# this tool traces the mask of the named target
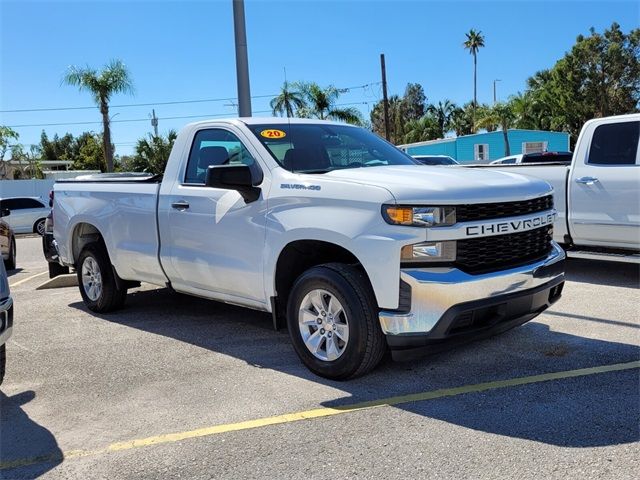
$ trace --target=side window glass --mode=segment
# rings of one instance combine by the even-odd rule
[[[9,199],[4,201],[3,202],[3,206],[4,208],[8,208],[11,210],[15,210],[21,208],[22,208],[19,204],[19,199]]]
[[[590,147],[588,159],[588,164],[601,165],[634,165],[636,162],[636,158],[638,147],[638,142],[640,135],[640,122],[625,122],[621,123],[604,124],[599,126],[595,129]]]
[[[44,208],[43,204],[38,201],[34,199],[23,199],[23,208]]]
[[[204,184],[208,167],[216,165],[224,165],[243,164],[251,166],[255,164],[255,160],[247,150],[237,136],[230,132],[222,129],[208,129],[197,132],[190,153],[187,165],[184,182],[192,184]]]

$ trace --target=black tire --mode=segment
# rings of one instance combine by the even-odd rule
[[[0,345],[0,384],[2,384],[4,378],[6,366],[6,345],[2,344],[4,345]]]
[[[332,263],[313,267],[302,274],[295,282],[290,295],[287,308],[287,321],[289,333],[295,350],[302,361],[311,371],[323,377],[338,380],[343,380],[363,375],[371,370],[380,362],[386,350],[386,342],[379,323],[378,308],[373,291],[365,274],[356,268],[344,264]],[[341,355],[333,361],[318,359],[306,346],[299,328],[298,315],[302,302],[308,293],[318,289],[327,291],[341,303],[348,320],[348,341]]]
[[[11,237],[10,243],[10,247],[8,257],[4,262],[5,264],[5,268],[7,271],[16,269],[16,246],[15,237]]]
[[[60,265],[60,264],[52,262],[48,262],[49,278],[54,278],[60,275],[64,275],[69,273],[69,267]]]
[[[46,219],[42,218],[35,222],[34,226],[33,227],[33,232],[38,234],[42,236],[44,235],[45,227],[45,223]]]
[[[113,269],[107,253],[106,248],[102,242],[95,242],[85,246],[81,252],[76,265],[79,289],[85,304],[90,310],[99,313],[104,313],[112,311],[122,307],[125,301],[127,292],[126,288],[118,288]],[[85,263],[90,257],[97,265],[101,279],[101,290],[99,294],[91,295],[97,298],[91,298],[85,289],[83,281],[83,267]]]

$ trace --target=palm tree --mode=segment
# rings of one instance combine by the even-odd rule
[[[133,87],[130,74],[122,61],[118,60],[112,60],[99,72],[92,67],[81,68],[74,66],[70,66],[63,79],[64,83],[79,87],[80,91],[88,91],[93,95],[93,99],[99,107],[103,123],[103,149],[108,172],[113,172],[113,153],[111,141],[109,110],[109,102],[112,96],[117,93],[133,93]]]
[[[436,119],[439,127],[439,138],[443,138],[449,129],[452,117],[457,108],[456,105],[447,99],[443,102],[441,101],[436,105],[432,104],[427,107],[427,111],[433,115]]]
[[[171,151],[177,136],[177,132],[170,129],[166,137],[160,135],[156,136],[151,134],[148,135],[149,138],[142,138],[138,140],[135,149],[135,155],[129,165],[125,167],[134,171],[141,171],[156,174],[163,174]]]
[[[475,31],[474,29],[470,29],[468,33],[465,34],[467,39],[463,44],[465,49],[469,50],[469,53],[473,55],[474,67],[474,92],[473,103],[474,109],[477,105],[477,54],[480,48],[484,47],[484,38],[481,31]]]
[[[298,84],[289,84],[286,80],[282,86],[280,94],[271,100],[270,105],[273,115],[281,115],[286,113],[287,118],[295,116],[295,111],[303,110],[306,106],[303,94],[299,91]]]
[[[359,111],[354,108],[337,108],[336,102],[342,92],[334,86],[329,86],[323,89],[317,83],[307,83],[298,85],[303,94],[307,104],[306,108],[300,109],[299,113],[304,117],[336,120],[357,125],[362,124],[362,117]]]
[[[505,148],[504,156],[510,156],[510,146],[508,136],[508,130],[513,124],[516,118],[516,117],[510,105],[506,103],[498,103],[490,109],[478,120],[477,125],[479,128],[490,126],[499,126],[503,133]]]
[[[405,124],[404,129],[406,132],[403,137],[403,143],[411,143],[431,140],[439,138],[440,128],[439,123],[437,118],[430,114],[428,114],[416,120],[411,120]]]

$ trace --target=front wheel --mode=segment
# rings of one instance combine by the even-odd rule
[[[385,352],[385,340],[379,324],[377,303],[368,280],[362,271],[344,264],[333,263],[314,267],[305,272],[295,282],[288,302],[287,315],[288,330],[295,350],[302,361],[312,372],[327,378],[341,380],[360,376],[371,370],[379,363]]]
[[[121,307],[124,303],[127,292],[126,288],[119,288],[105,246],[100,241],[86,245],[78,258],[77,269],[78,283],[81,295],[87,307],[94,312],[101,313],[112,311]]]

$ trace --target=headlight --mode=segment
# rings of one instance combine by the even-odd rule
[[[456,258],[456,241],[445,241],[441,242],[426,242],[404,246],[401,251],[401,262],[406,263],[442,262],[453,262]]]
[[[424,227],[443,226],[449,226],[456,223],[455,207],[416,207],[389,205],[383,205],[382,210],[382,215],[387,223],[395,225],[420,226]]]

